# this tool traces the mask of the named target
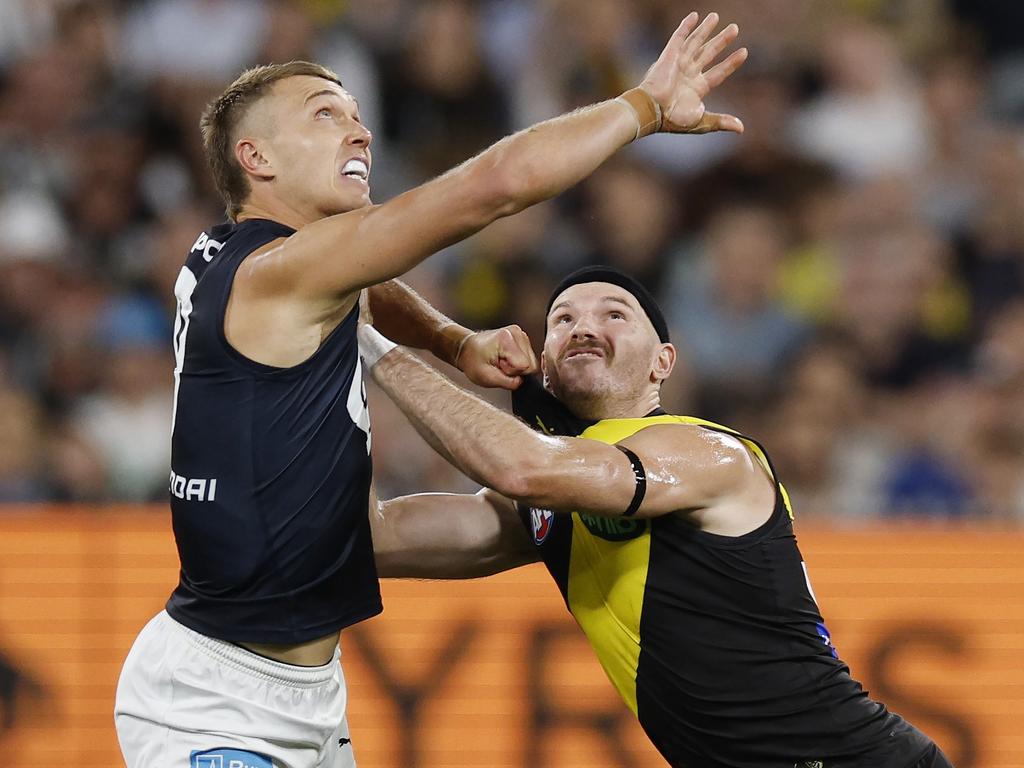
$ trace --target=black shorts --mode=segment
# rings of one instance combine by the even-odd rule
[[[949,760],[937,746],[933,745],[925,754],[920,761],[914,764],[913,768],[955,768]]]

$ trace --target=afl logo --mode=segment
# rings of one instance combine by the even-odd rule
[[[535,508],[530,507],[530,511],[534,541],[538,545],[544,542],[553,527],[554,519],[554,514],[551,510]]]

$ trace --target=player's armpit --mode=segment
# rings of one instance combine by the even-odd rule
[[[378,576],[389,578],[461,579],[486,576],[536,561],[538,555],[512,502],[492,490],[484,489],[474,495],[440,494],[421,494],[401,497],[380,503],[379,512],[370,514]]]

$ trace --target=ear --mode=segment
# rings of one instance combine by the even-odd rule
[[[542,375],[542,382],[544,389],[550,391],[550,380],[548,374],[548,363],[547,356],[542,349],[540,356],[540,367]]]
[[[650,377],[651,383],[659,384],[670,376],[676,362],[677,354],[673,344],[661,344],[654,360]]]
[[[235,144],[235,153],[237,161],[246,174],[264,180],[269,180],[275,177],[272,162],[266,155],[257,139],[249,138],[242,138]]]

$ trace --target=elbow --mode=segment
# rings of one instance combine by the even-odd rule
[[[538,501],[542,495],[542,490],[545,486],[544,465],[530,456],[524,455],[506,463],[493,478],[494,482],[489,484],[493,489],[502,495],[514,500],[532,504]]]
[[[480,190],[479,197],[484,203],[487,219],[492,220],[509,216],[521,211],[526,206],[520,202],[523,196],[521,190],[520,183],[516,176],[515,172],[502,169],[495,169],[491,176],[480,183]]]
[[[512,215],[521,211],[536,201],[534,193],[535,184],[531,179],[532,174],[527,164],[513,162],[511,158],[500,156],[478,170],[476,186],[478,192],[477,197],[484,202],[489,218],[500,218]]]
[[[601,514],[627,508],[629,498],[620,501],[618,492],[609,490],[628,487],[632,496],[632,470],[628,466],[624,471],[616,457],[583,461],[576,459],[570,461],[548,452],[538,451],[517,461],[503,479],[504,489],[494,488],[507,497],[535,507],[563,512],[580,509],[588,510]]]

